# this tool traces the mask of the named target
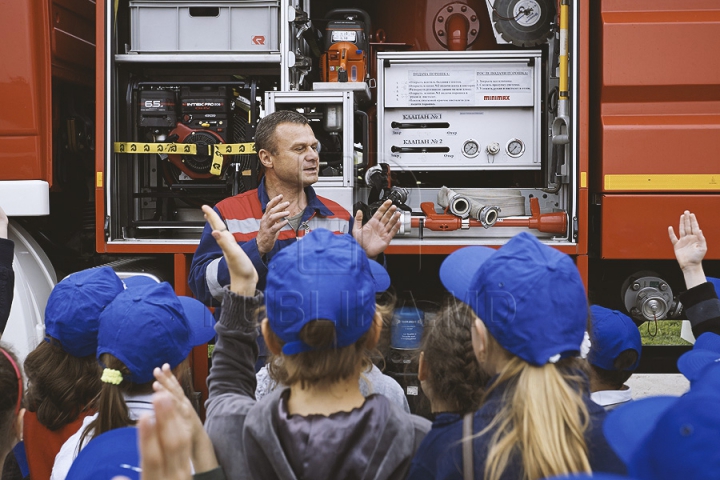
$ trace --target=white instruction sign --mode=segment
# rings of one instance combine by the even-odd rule
[[[408,106],[439,106],[472,105],[474,100],[474,72],[470,70],[439,71],[411,70],[408,74]]]
[[[482,104],[504,105],[509,103],[514,106],[521,105],[532,105],[533,83],[533,68],[528,66],[489,66],[476,69],[476,91]]]
[[[442,65],[426,63],[410,65],[393,65],[385,70],[385,107],[452,107],[495,106],[522,107],[534,105],[535,67],[523,62],[495,62],[457,65],[448,64]]]

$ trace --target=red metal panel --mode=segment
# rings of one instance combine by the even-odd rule
[[[105,169],[104,160],[106,144],[105,131],[105,100],[104,93],[105,77],[104,73],[105,51],[105,0],[97,0],[95,12],[95,42],[98,47],[95,51],[95,145],[95,169],[96,173],[95,196],[95,227],[96,233],[95,237],[96,251],[100,253],[105,252],[107,248],[104,228],[106,215],[105,190]]]
[[[606,191],[605,175],[651,174],[720,174],[720,162],[712,146],[720,133],[720,63],[715,61],[720,44],[720,3],[713,0],[691,0],[680,2],[668,0],[603,0],[600,9],[599,35],[600,53],[595,59],[601,78],[599,88],[600,106],[599,140],[601,167],[598,185]],[[645,190],[630,183],[620,189],[624,191]],[[666,185],[658,187],[655,191],[672,190]]]
[[[586,293],[588,290],[589,268],[589,259],[588,255],[579,255],[575,258],[575,262],[585,287]]]
[[[720,135],[720,107],[717,115],[690,114],[684,115],[652,115],[603,116],[603,175],[614,174],[669,174],[674,173],[693,174],[720,174],[720,159],[714,146]]]
[[[50,62],[47,2],[3,1],[0,21],[0,99],[0,180],[44,180],[51,183],[51,109],[49,103],[51,92]]]
[[[588,221],[589,189],[589,146],[590,82],[582,81],[577,84],[579,93],[578,102],[578,149],[577,170],[576,175],[579,186],[577,212],[578,235],[576,239],[577,244],[577,253],[583,255],[588,253]],[[579,60],[579,72],[590,72],[589,52],[590,38],[590,10],[588,5],[580,5],[578,12],[580,25],[578,27],[579,39],[578,52],[576,56]],[[586,268],[583,278],[587,285],[587,270]]]
[[[637,11],[612,11],[608,1],[603,4],[603,9],[604,35],[603,78],[605,86],[650,85],[708,85],[720,83],[720,70],[709,54],[720,48],[720,4],[716,2],[707,3],[704,10],[691,10],[686,2],[678,2],[664,10],[658,12],[658,2],[652,0],[637,3]]]
[[[677,235],[679,218],[684,210],[689,210],[697,215],[701,227],[708,243],[708,252],[705,259],[720,259],[720,232],[716,227],[717,212],[720,212],[720,195],[602,195],[602,244],[601,257],[608,259],[675,259],[667,231],[668,226],[673,226]]]
[[[207,376],[209,372],[208,349],[207,344],[194,347],[190,355],[193,378],[193,389],[201,394],[201,411],[204,417],[204,404],[208,397],[208,391],[206,381]],[[192,296],[189,286],[187,282],[191,260],[192,256],[183,254],[174,254],[174,277],[175,291],[177,295]]]

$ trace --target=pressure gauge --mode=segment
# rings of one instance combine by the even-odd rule
[[[513,8],[513,19],[522,27],[528,28],[533,26],[541,20],[542,9],[536,0],[521,0],[515,4]]]
[[[479,152],[479,144],[474,140],[466,140],[463,145],[463,153],[466,157],[471,158],[476,157]]]
[[[506,151],[508,156],[515,158],[519,157],[523,155],[525,151],[525,145],[520,139],[514,138],[509,141],[506,146]]]

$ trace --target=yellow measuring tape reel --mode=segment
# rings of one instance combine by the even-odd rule
[[[193,144],[159,143],[121,142],[114,142],[114,152],[124,154],[158,154],[162,153],[169,154],[197,155],[197,146]],[[255,145],[253,141],[248,143],[230,144],[217,144],[213,145],[213,161],[211,166],[210,173],[214,175],[220,175],[223,161],[223,156],[228,155],[255,154]]]

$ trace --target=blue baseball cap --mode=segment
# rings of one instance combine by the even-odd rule
[[[206,343],[214,337],[214,320],[212,314],[202,303],[189,297],[177,296],[167,282],[153,284],[142,284],[141,288],[128,288],[118,295],[100,316],[97,356],[106,353],[112,354],[126,365],[131,372],[131,382],[138,384],[147,383],[153,380],[153,369],[167,363],[173,368],[180,364],[188,355],[193,347]]]
[[[615,370],[614,363],[615,359],[625,350],[634,350],[637,354],[637,359],[626,371],[633,371],[638,367],[642,348],[641,336],[637,327],[630,317],[618,311],[596,305],[590,307],[592,323],[591,347],[588,356],[588,360],[591,365],[607,370]]]
[[[351,235],[337,235],[325,229],[317,229],[275,255],[269,264],[265,294],[267,315],[270,328],[284,343],[282,351],[286,356],[313,350],[301,340],[299,334],[303,327],[311,321],[320,319],[334,321],[337,339],[336,348],[346,347],[356,342],[371,326],[376,309],[375,294],[387,289],[391,283],[389,277],[382,265],[368,259],[363,249]]]
[[[640,446],[652,431],[658,418],[676,402],[679,397],[669,396],[648,397],[623,404],[610,412],[603,423],[603,431],[608,442],[619,458],[628,465]]]
[[[138,442],[138,432],[136,427],[124,427],[108,431],[94,438],[80,452],[72,464],[67,476],[67,480],[110,480],[117,476],[122,476],[135,480],[139,480],[141,469]]]
[[[720,365],[715,365],[707,368],[701,378],[694,382],[689,392],[681,397],[651,397],[625,404],[610,412],[603,426],[606,438],[611,447],[628,466],[628,473],[640,480],[660,480],[681,478],[685,480],[716,478],[720,468],[720,449],[716,448],[720,440],[720,409],[714,408],[720,395]]]
[[[578,271],[570,257],[542,243],[526,231],[514,237],[497,251],[487,247],[474,246],[462,248],[448,256],[440,266],[440,277],[443,284],[455,297],[469,305],[502,347],[531,364],[539,366],[579,353],[588,317],[588,306],[584,287]]]
[[[76,357],[84,357],[96,354],[99,321],[99,317],[108,304],[120,293],[124,290],[124,285],[111,267],[100,267],[85,270],[74,273],[65,278],[54,287],[48,299],[45,311],[45,331],[47,336],[59,342],[62,349],[67,353]],[[47,337],[45,341],[52,341]]]
[[[159,283],[152,277],[147,275],[141,274],[137,274],[122,279],[123,283],[124,283],[126,288],[142,288]]]
[[[710,332],[706,332],[698,337],[692,349],[679,357],[677,364],[679,370],[690,382],[694,382],[698,380],[709,366],[720,362],[720,336]]]
[[[706,277],[706,280],[711,283],[714,287],[716,294],[716,295],[720,296],[720,279],[712,277]]]

